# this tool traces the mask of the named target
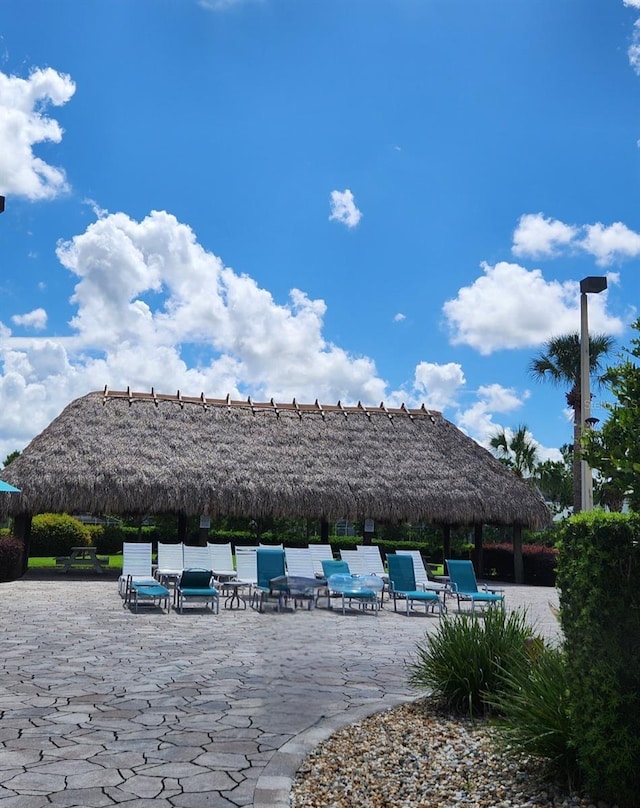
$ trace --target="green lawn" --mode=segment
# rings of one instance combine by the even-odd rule
[[[29,557],[29,567],[43,569],[57,569],[55,557]],[[111,555],[107,556],[101,553],[100,557],[109,557],[108,570],[122,570],[122,554]],[[436,575],[444,575],[444,569],[443,565],[429,565],[431,572]]]
[[[54,569],[58,568],[55,557],[30,557],[28,564],[29,568],[37,569]],[[122,555],[120,554],[107,556],[100,554],[99,558],[109,558],[108,570],[122,570]]]

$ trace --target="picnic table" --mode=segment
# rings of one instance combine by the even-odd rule
[[[71,556],[65,557],[56,557],[56,564],[61,566],[61,572],[65,573],[74,568],[86,568],[90,567],[98,573],[103,573],[105,567],[108,563],[108,558],[99,558],[96,554],[96,547],[91,547],[83,546],[81,547],[71,547]]]

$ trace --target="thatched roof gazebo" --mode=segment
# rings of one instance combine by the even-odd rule
[[[75,400],[4,470],[4,478],[23,492],[0,500],[0,514],[26,518],[41,512],[132,514],[163,513],[292,517],[327,520],[370,518],[387,522],[426,522],[444,525],[503,525],[536,529],[549,524],[551,514],[539,495],[439,413],[425,409],[333,406],[266,403],[174,395],[105,390]]]

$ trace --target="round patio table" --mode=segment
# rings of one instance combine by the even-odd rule
[[[294,607],[297,600],[307,600],[309,610],[315,602],[318,590],[326,587],[327,584],[326,579],[300,576],[282,575],[270,580],[270,589],[273,594],[279,593],[294,600]]]
[[[246,599],[240,590],[248,585],[244,582],[235,580],[227,580],[219,583],[222,594],[226,596],[224,602],[224,608],[229,610],[236,609],[247,609]]]

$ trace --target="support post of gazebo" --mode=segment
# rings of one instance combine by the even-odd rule
[[[186,543],[187,534],[188,528],[188,519],[186,513],[179,513],[178,516],[177,526],[178,538],[178,543]]]
[[[325,544],[329,543],[329,523],[326,519],[322,519],[320,523],[320,537],[321,543]]]
[[[513,544],[514,566],[514,577],[515,583],[520,584],[524,583],[523,553],[522,552],[522,526],[518,525],[513,525]]]
[[[443,531],[443,566],[445,563],[446,559],[451,558],[451,525],[443,525],[442,529]],[[443,573],[447,574],[446,568]]]
[[[483,576],[484,565],[483,562],[483,524],[474,524],[474,559],[476,575],[479,578]]]

